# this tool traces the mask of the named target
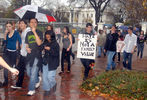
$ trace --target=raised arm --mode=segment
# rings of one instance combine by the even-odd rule
[[[0,65],[12,72],[14,75],[18,75],[19,73],[19,71],[17,69],[13,68],[12,68],[6,63],[2,57],[0,57]]]
[[[42,43],[42,41],[36,32],[36,28],[32,28],[32,31],[35,37],[35,40],[38,46],[40,46]]]

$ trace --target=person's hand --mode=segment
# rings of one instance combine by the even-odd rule
[[[133,55],[134,51],[134,50],[132,50],[131,52]]]
[[[5,35],[7,35],[8,34],[8,30],[6,29],[5,31]]]
[[[35,27],[31,27],[33,28],[31,29],[33,33],[36,33],[36,28]]]
[[[71,50],[69,49],[71,48],[67,48],[67,51]]]
[[[31,53],[31,49],[30,48],[26,48],[27,52],[30,54]]]
[[[13,75],[18,75],[19,73],[19,71],[17,69],[13,68],[11,68],[10,71]]]
[[[106,53],[106,50],[104,48],[104,53]]]
[[[45,45],[44,49],[49,51],[50,49],[50,47],[46,46]]]

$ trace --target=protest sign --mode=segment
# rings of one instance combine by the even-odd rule
[[[95,59],[96,55],[96,47],[97,39],[97,35],[82,34],[79,34],[78,39],[79,39],[78,43],[77,58],[93,59]]]
[[[55,28],[54,32],[55,30],[55,34],[61,34],[61,28]]]

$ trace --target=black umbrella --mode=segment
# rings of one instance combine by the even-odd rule
[[[27,5],[25,6],[24,6],[15,10],[14,13],[18,15],[21,19],[29,19],[34,18],[38,19],[39,22],[52,22],[56,21],[56,20],[52,14],[48,11],[37,6],[31,5]]]

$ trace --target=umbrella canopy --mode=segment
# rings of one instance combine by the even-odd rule
[[[56,21],[56,20],[52,14],[48,11],[41,8],[37,6],[31,5],[28,5],[24,6],[15,10],[14,13],[20,17],[22,19],[29,19],[34,18],[38,19],[39,22],[52,22]]]
[[[119,29],[126,30],[128,30],[128,26],[120,26]]]

